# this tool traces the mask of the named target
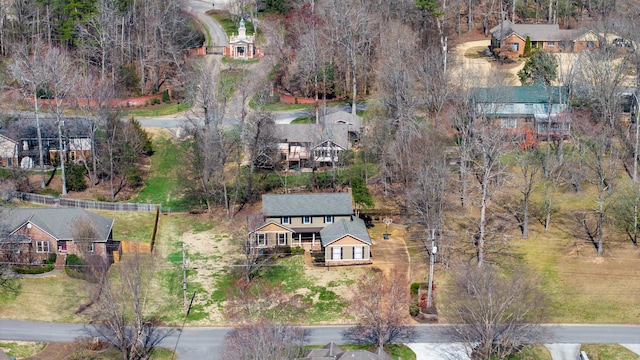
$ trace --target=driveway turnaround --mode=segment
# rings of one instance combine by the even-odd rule
[[[545,346],[549,351],[553,360],[575,360],[580,358],[580,344],[545,344]]]

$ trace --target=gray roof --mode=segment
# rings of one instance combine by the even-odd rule
[[[511,103],[548,104],[549,102],[553,104],[568,104],[569,100],[569,89],[565,86],[545,86],[538,83],[532,86],[508,86],[484,88],[475,88],[471,89],[471,95],[474,101],[478,103]]]
[[[515,24],[507,20],[496,26],[490,30],[494,38],[501,40],[507,37],[513,33],[515,33],[525,40],[528,35],[531,41],[558,41],[571,40],[583,33],[583,30],[568,30],[560,29],[558,24]]]
[[[337,215],[349,215],[353,214],[352,198],[350,193],[345,192],[341,193],[323,193],[301,194],[268,194],[262,195],[262,211],[269,217],[292,216],[314,216]]]
[[[73,232],[74,222],[78,219],[86,219],[91,221],[100,238],[95,242],[106,242],[109,238],[113,226],[114,220],[104,217],[80,208],[40,208],[34,209],[26,208],[24,209],[8,209],[3,212],[3,221],[12,232],[18,229],[26,223],[30,222],[47,233],[59,240],[73,240]]]
[[[358,116],[342,110],[339,110],[332,113],[325,115],[323,120],[325,124],[329,125],[332,124],[342,124],[347,125],[348,131],[360,134],[363,125],[362,122],[362,118]]]
[[[321,349],[312,349],[306,357],[299,360],[347,360],[345,359],[354,360],[393,360],[393,358],[380,349],[375,353],[364,350],[350,350],[344,351],[339,347],[335,343],[331,342]]]
[[[326,227],[320,231],[320,235],[323,246],[327,246],[346,235],[350,235],[369,245],[372,245],[371,239],[368,232],[365,224],[363,220],[359,218],[355,218],[349,221],[342,219]]]
[[[290,143],[296,142],[305,143],[309,143],[312,148],[329,140],[333,141],[337,145],[345,149],[349,149],[349,124],[337,123],[339,124],[328,124],[325,126],[318,124],[275,124],[275,137],[278,141]]]

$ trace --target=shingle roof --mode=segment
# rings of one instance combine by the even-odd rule
[[[375,360],[394,360],[390,356],[383,351],[379,350],[375,353],[364,350],[350,350],[344,351],[339,347],[335,343],[331,342],[321,349],[312,349],[306,357],[298,360]]]
[[[336,215],[351,215],[353,211],[352,201],[350,193],[342,192],[344,193],[324,193],[302,194],[268,194],[262,195],[262,209],[265,214],[270,217],[289,216],[313,216]]]
[[[546,104],[550,101],[554,104],[566,104],[569,100],[569,91],[568,87],[562,86],[544,86],[540,83],[532,86],[509,86],[485,88],[472,88],[471,95],[475,102],[482,103],[528,103],[532,104],[541,103]]]
[[[346,235],[350,235],[369,245],[372,245],[371,239],[369,235],[365,224],[363,220],[359,218],[354,218],[353,220],[349,221],[342,219],[324,228],[320,231],[320,235],[323,246],[327,246]]]
[[[28,221],[57,239],[64,240],[73,240],[74,222],[78,219],[87,219],[92,223],[100,238],[95,242],[106,242],[112,229],[114,221],[113,220],[79,208],[39,208],[35,209],[10,209],[3,212],[3,220],[12,233]]]
[[[513,33],[515,33],[525,40],[528,35],[531,41],[558,41],[571,40],[582,33],[582,31],[560,29],[558,24],[515,24],[507,20],[502,23],[504,24],[499,24],[490,30],[494,38],[501,40],[507,37]]]
[[[283,142],[298,142],[309,143],[314,147],[328,140],[332,141],[339,146],[345,149],[349,149],[348,136],[350,125],[346,124],[328,124],[325,126],[318,124],[275,124],[275,138]]]

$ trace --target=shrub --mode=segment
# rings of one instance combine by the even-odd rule
[[[52,271],[55,267],[54,265],[48,264],[47,265],[35,267],[12,267],[13,271],[19,274],[42,274],[46,272]]]
[[[55,253],[50,253],[47,260],[46,261],[47,264],[55,264],[57,259],[57,254]]]
[[[418,295],[419,290],[420,286],[420,283],[412,283],[410,287],[411,289],[411,294],[414,295]]]
[[[96,277],[90,274],[77,271],[68,266],[65,267],[65,272],[69,277],[73,278],[87,281],[93,283],[97,283],[98,281]]]
[[[161,100],[157,98],[151,98],[150,103],[152,105],[161,104]]]
[[[86,262],[74,254],[71,254],[67,256],[66,261],[66,265],[69,266],[74,267],[78,267],[84,265],[86,265]]]
[[[414,317],[419,315],[420,311],[420,308],[417,303],[412,303],[409,309],[410,315]]]
[[[162,93],[162,102],[166,103],[170,103],[171,101],[170,95],[169,94],[168,89],[165,89]]]

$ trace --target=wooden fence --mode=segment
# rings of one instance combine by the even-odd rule
[[[89,209],[111,211],[147,212],[155,212],[157,209],[161,211],[161,204],[131,203],[117,203],[71,199],[21,192],[15,192],[13,197],[23,201],[41,204],[56,205],[67,207],[71,207]]]

